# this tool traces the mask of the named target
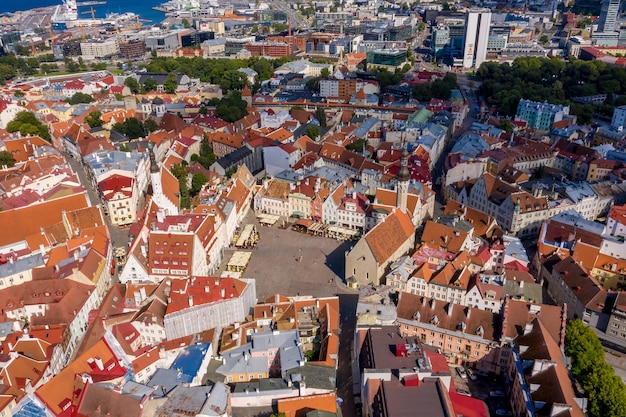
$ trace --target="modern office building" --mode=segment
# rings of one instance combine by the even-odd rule
[[[614,32],[616,28],[616,24],[621,0],[603,0],[599,23],[598,24],[598,32]]]
[[[485,61],[491,20],[491,12],[488,10],[471,10],[466,14],[465,39],[463,53],[463,68],[477,68]]]
[[[398,49],[388,50],[382,49],[373,51],[367,53],[367,58],[366,58],[368,66],[380,66],[397,68],[401,67],[406,63],[407,59],[407,49]]]

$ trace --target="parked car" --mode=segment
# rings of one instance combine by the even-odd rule
[[[490,397],[504,397],[505,395],[506,394],[502,391],[500,390],[490,391]]]
[[[471,396],[471,395],[468,391],[464,390],[457,390],[457,393],[461,395],[467,396]]]
[[[503,409],[499,409],[497,410],[496,411],[496,415],[499,416],[512,416],[512,412]]]
[[[474,372],[471,368],[467,368],[466,371],[467,374],[470,380],[474,381],[478,378],[477,377]]]
[[[466,379],[467,379],[467,374],[464,369],[463,367],[458,367],[457,366],[456,371],[461,378]]]

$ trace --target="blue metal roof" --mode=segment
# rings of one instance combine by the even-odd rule
[[[181,372],[185,375],[191,376],[191,379],[196,376],[210,347],[210,343],[206,342],[188,346],[181,351],[170,368]]]

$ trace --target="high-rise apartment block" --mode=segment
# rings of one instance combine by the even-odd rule
[[[488,10],[470,10],[466,17],[465,39],[463,51],[463,68],[478,68],[485,60],[486,56],[488,39],[491,20],[491,12]]]

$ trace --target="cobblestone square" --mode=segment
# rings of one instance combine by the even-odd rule
[[[247,219],[256,225],[259,235],[259,239],[256,249],[251,250],[252,256],[250,263],[243,274],[244,278],[256,278],[257,298],[261,301],[277,293],[293,296],[298,295],[326,296],[353,291],[346,288],[343,284],[344,255],[354,242],[344,242],[322,237],[313,236],[291,230],[292,228],[282,229],[282,220],[272,226],[262,226],[251,214]],[[224,269],[225,265],[236,249],[231,247],[225,252],[223,265],[220,269],[220,274]]]

